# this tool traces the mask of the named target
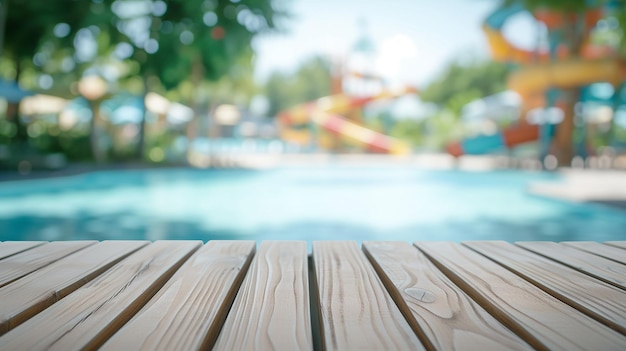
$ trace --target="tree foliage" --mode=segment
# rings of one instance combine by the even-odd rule
[[[277,72],[271,75],[265,85],[265,94],[269,101],[270,107],[268,112],[270,116],[274,116],[279,112],[298,104],[314,100],[330,94],[331,84],[331,66],[327,59],[316,57],[305,62],[292,74]]]
[[[160,84],[166,91],[175,88],[185,81],[199,87],[203,80],[217,81],[223,76],[237,71],[236,63],[237,57],[250,54],[252,37],[260,33],[275,28],[275,19],[284,13],[270,0],[241,0],[237,1],[223,0],[143,0],[134,2],[117,0],[112,3],[111,10],[115,15],[113,23],[114,28],[108,27],[108,31],[116,31],[124,36],[117,41],[118,48],[125,48],[127,58],[138,63],[138,74],[143,77],[144,93],[152,89],[150,79],[155,76]],[[139,157],[142,153],[145,125],[145,118],[141,123],[137,153]],[[197,108],[200,102],[196,100],[191,103]]]
[[[165,90],[175,89],[182,81],[190,78],[216,80],[232,72],[233,64],[240,55],[250,55],[253,36],[277,28],[281,18],[286,15],[284,0],[102,0],[82,1],[78,0],[34,1],[2,0],[8,9],[3,49],[5,55],[11,58],[16,66],[27,65],[39,72],[72,74],[77,70],[60,68],[60,62],[69,57],[75,62],[69,64],[66,59],[65,67],[73,67],[84,63],[79,73],[103,57],[108,65],[115,60],[122,60],[135,69],[125,70],[130,75],[155,76]],[[93,46],[94,41],[98,50],[89,50],[88,46]]]
[[[163,93],[184,88],[185,92],[177,95],[186,97],[187,102],[198,106],[199,91],[193,87],[204,85],[205,80],[219,82],[222,77],[233,76],[235,84],[249,86],[249,79],[241,78],[242,74],[251,76],[250,65],[252,54],[251,40],[257,35],[277,28],[281,18],[287,15],[286,0],[74,0],[43,1],[0,0],[6,11],[6,32],[4,43],[3,63],[9,58],[14,69],[2,69],[7,78],[22,81],[20,74],[27,69],[27,88],[44,88],[37,77],[45,76],[47,82],[54,81],[58,95],[69,96],[77,92],[70,87],[89,69],[112,79],[138,83],[144,93],[153,90]],[[142,122],[138,151],[143,143],[144,122]]]
[[[191,76],[198,79],[217,80],[224,75],[230,73],[234,60],[250,51],[252,38],[258,34],[276,28],[276,20],[286,13],[277,6],[271,7],[277,1],[265,0],[242,0],[238,1],[222,0],[145,0],[132,2],[115,0],[111,8],[115,15],[111,31],[121,33],[122,37],[116,39],[117,45],[122,45],[127,52],[132,52],[127,58],[139,63],[139,75],[156,75],[166,90],[174,88],[183,81]]]
[[[58,48],[73,46],[72,40],[91,13],[91,8],[84,5],[82,1],[76,0],[44,1],[18,1],[5,0],[7,9],[3,53],[17,61],[32,60],[35,54],[46,45]],[[57,29],[55,37],[55,26],[62,24]]]
[[[432,149],[441,149],[449,142],[461,138],[465,132],[465,127],[459,122],[460,112],[463,106],[469,102],[506,90],[506,80],[510,69],[507,65],[491,61],[478,61],[474,60],[464,63],[457,61],[449,63],[434,80],[421,90],[420,97],[422,101],[434,103],[440,108],[424,119],[406,119],[397,121],[391,130],[390,134],[399,139],[409,141],[414,147]]]
[[[449,109],[453,112],[458,114],[463,106],[473,100],[497,93],[506,89],[506,79],[510,70],[507,65],[490,61],[476,62],[465,64],[458,62],[454,62],[445,68],[442,73],[431,82],[422,92],[420,96],[423,101],[430,102]]]

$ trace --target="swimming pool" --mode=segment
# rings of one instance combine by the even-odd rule
[[[525,193],[526,186],[533,181],[560,181],[557,174],[515,171],[475,172],[422,170],[411,167],[353,167],[339,166],[295,167],[261,171],[181,169],[97,172],[62,178],[0,183],[0,240],[161,239],[191,239],[316,240],[342,239],[361,240],[504,240],[508,241],[529,240],[626,240],[626,212],[600,205],[571,203],[543,198]]]

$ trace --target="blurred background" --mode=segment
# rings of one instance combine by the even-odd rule
[[[624,4],[619,1],[492,1],[448,0],[434,4],[424,1],[342,1],[268,0],[242,1],[174,1],[128,0],[60,1],[49,4],[2,0],[1,35],[0,163],[2,168],[28,174],[31,170],[61,168],[70,163],[141,162],[171,162],[207,166],[220,149],[283,152],[386,153],[405,154],[418,151],[447,151],[456,157],[462,154],[513,153],[549,161],[547,166],[579,164],[590,156],[619,153],[626,143],[626,116],[621,108],[623,73],[621,59],[624,47],[620,16],[624,16]]]
[[[398,239],[419,231],[446,233],[445,239],[494,238],[513,227],[518,239],[583,236],[602,225],[607,239],[624,239],[626,193],[626,39],[626,3],[621,0],[391,0],[387,1],[273,0],[73,0],[43,1],[0,0],[0,181],[0,225],[5,239],[64,239],[80,237],[112,238],[104,229],[114,225],[120,238],[159,238],[176,227],[181,238],[255,237],[261,229],[271,237],[288,238],[288,231],[311,231],[308,237],[335,232],[380,238],[385,232]],[[194,207],[202,193],[214,218],[207,219]],[[143,191],[114,194],[125,187]],[[344,195],[345,203],[336,194],[361,184]],[[365,188],[387,189],[375,195]],[[613,207],[592,207],[595,202]],[[325,201],[337,201],[328,209]]]

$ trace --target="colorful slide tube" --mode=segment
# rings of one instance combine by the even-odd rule
[[[533,65],[529,65],[509,75],[508,82],[509,88],[519,93],[524,98],[540,94],[551,88],[567,89],[568,88],[585,86],[597,82],[608,82],[614,85],[618,85],[626,79],[626,65],[622,62],[616,59],[599,59],[595,60],[567,60],[548,63],[542,63]]]
[[[533,52],[519,48],[512,44],[505,38],[501,30],[508,19],[512,16],[524,11],[524,6],[520,3],[515,3],[510,6],[505,7],[501,7],[488,16],[484,22],[482,28],[489,45],[493,59],[497,61],[512,61],[520,63],[526,63],[531,61],[537,55]],[[546,59],[545,55],[540,59]]]
[[[523,6],[519,1],[506,6],[502,6],[487,17],[483,24],[482,28],[487,40],[494,60],[504,62],[512,62],[523,64],[542,62],[547,62],[553,59],[548,51],[543,51],[527,50],[516,46],[507,39],[502,32],[502,29],[509,18],[525,10]],[[561,27],[567,22],[576,20],[576,18],[563,13],[545,10],[537,10],[532,14],[536,19],[546,25],[549,30]],[[595,59],[604,57],[611,51],[604,47],[599,47],[591,45],[586,41],[582,51],[583,57],[587,59]],[[584,18],[585,26],[589,28],[593,27],[597,21],[603,17],[604,13],[603,8],[594,8],[587,11]],[[568,49],[565,45],[557,45],[553,48],[558,59],[566,59],[569,54]]]
[[[560,62],[530,65],[511,74],[508,81],[509,87],[520,94],[525,103],[538,96],[545,95],[545,91],[551,88],[559,88],[563,89],[587,85],[597,82],[609,82],[616,85],[626,79],[626,68],[623,63],[616,60],[605,59],[589,61],[581,60],[569,60]],[[447,147],[447,151],[452,155],[457,157],[466,154],[483,154],[506,147],[510,148],[519,144],[539,140],[539,126],[524,125],[508,129],[495,135],[475,137],[451,144]]]
[[[343,94],[339,94],[321,98],[312,102],[296,106],[279,114],[278,118],[281,125],[281,132],[284,139],[302,143],[308,141],[311,134],[305,130],[297,130],[297,126],[302,126],[312,122],[331,133],[340,136],[353,143],[361,146],[373,152],[396,154],[406,154],[410,152],[410,146],[404,142],[370,129],[366,128],[343,117],[340,115],[362,108],[367,104],[375,101],[394,98],[417,91],[413,88],[406,88],[396,91],[384,91],[377,95],[366,97],[350,97]]]
[[[509,148],[525,143],[538,140],[540,135],[540,127],[537,125],[521,125],[505,129],[498,133],[491,135],[484,135],[466,139],[450,144],[446,147],[446,151],[451,155],[457,157],[464,155],[474,155],[483,154],[491,151]]]
[[[509,75],[508,84],[510,89],[519,93],[522,98],[525,109],[537,107],[537,102],[545,101],[545,93],[550,89],[564,89],[583,86],[599,82],[609,82],[616,86],[626,79],[626,66],[623,61],[617,59],[597,58],[607,55],[601,48],[591,48],[583,53],[589,53],[582,59],[568,59],[557,50],[557,57],[562,59],[550,62],[548,53],[537,53],[515,47],[503,35],[501,31],[504,24],[509,17],[523,10],[522,6],[517,4],[507,7],[502,7],[487,18],[483,26],[494,59],[501,61],[523,63],[523,67]],[[494,135],[474,137],[448,145],[447,150],[452,156],[460,156],[464,154],[483,154],[506,147],[509,148],[527,142],[538,140],[540,136],[540,127],[522,123],[518,126],[510,128]],[[535,17],[550,27],[560,26],[567,18],[562,15],[547,12],[535,13]],[[588,25],[594,24],[602,15],[601,10],[595,9],[587,13],[585,19]]]

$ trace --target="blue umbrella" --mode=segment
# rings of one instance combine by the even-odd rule
[[[28,91],[22,89],[18,86],[16,82],[10,82],[0,79],[0,97],[4,98],[9,102],[14,102],[12,103],[18,102],[25,97],[30,96],[36,93]]]

